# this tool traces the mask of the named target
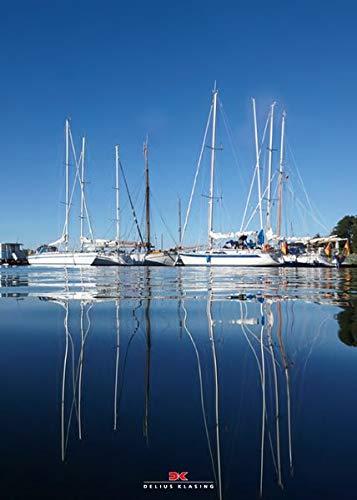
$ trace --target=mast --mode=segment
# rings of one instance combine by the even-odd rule
[[[209,200],[208,215],[208,239],[209,249],[212,249],[213,241],[211,234],[213,227],[213,208],[214,186],[214,179],[215,157],[215,152],[216,130],[216,125],[217,103],[217,97],[218,91],[216,88],[216,84],[215,82],[213,93],[213,100],[212,104],[213,108],[212,125],[211,150],[210,182]]]
[[[147,445],[149,445],[149,421],[150,399],[150,382],[151,360],[151,324],[150,307],[151,303],[150,298],[151,294],[150,277],[150,269],[146,267],[146,279],[147,289],[149,293],[147,300],[146,298],[145,309],[144,313],[145,315],[145,325],[146,347],[146,355],[145,378],[145,406],[143,422],[143,434],[146,440]]]
[[[84,221],[84,180],[85,158],[85,137],[82,137],[82,141],[81,162],[81,176],[80,180],[81,188],[81,192],[80,213],[80,240],[81,250],[83,247],[83,241],[84,233],[83,235]]]
[[[213,283],[212,274],[210,270],[209,282],[209,286],[206,309],[208,324],[209,339],[211,344],[213,367],[214,388],[215,422],[216,448],[217,480],[218,492],[218,499],[222,500],[222,485],[221,462],[221,450],[220,431],[219,410],[220,408],[218,367],[216,349],[216,343],[213,318],[212,313],[212,295]]]
[[[115,218],[116,226],[116,242],[119,243],[120,237],[120,213],[119,198],[120,194],[119,189],[119,145],[115,145],[115,155],[116,177],[115,189],[116,193],[116,220]]]
[[[181,212],[181,200],[179,196],[178,199],[178,228],[179,244],[181,247],[182,239],[182,229]]]
[[[270,121],[270,125],[269,146],[268,173],[267,196],[267,204],[266,225],[266,229],[268,232],[271,228],[271,188],[272,166],[273,140],[273,136],[274,114],[274,108],[277,102],[273,102],[271,106]]]
[[[261,183],[260,172],[260,155],[258,139],[258,130],[256,112],[256,103],[255,98],[252,98],[253,111],[254,127],[255,142],[256,158],[256,169],[258,189],[259,216],[260,222],[260,227],[262,230],[263,226],[262,205]]]
[[[66,252],[68,250],[69,228],[69,121],[70,120],[66,119],[65,126],[65,175],[66,179],[65,184],[66,197],[65,202],[66,211],[65,216],[65,224],[64,239]]]
[[[284,152],[285,126],[286,113],[284,110],[282,116],[281,131],[280,152],[279,171],[279,175],[278,198],[278,210],[277,233],[278,238],[281,236],[282,216],[283,181],[283,174]]]
[[[119,312],[120,304],[119,300],[115,300],[116,318],[116,351],[115,372],[114,395],[114,422],[113,426],[114,430],[117,430],[118,410],[118,383],[119,369],[120,347],[120,316]]]
[[[145,164],[145,180],[146,184],[145,193],[146,220],[146,243],[147,251],[150,251],[151,247],[151,240],[150,217],[150,194],[149,175],[148,152],[148,139],[147,137],[144,143],[143,149]]]

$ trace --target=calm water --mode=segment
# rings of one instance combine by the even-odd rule
[[[357,418],[357,270],[311,269],[232,270],[181,268],[147,268],[46,270],[1,268],[0,332],[1,430],[1,499],[153,499],[170,498],[253,499],[261,497],[271,499],[356,499],[357,436],[355,429]],[[186,472],[187,482],[181,480],[166,482],[170,472]]]

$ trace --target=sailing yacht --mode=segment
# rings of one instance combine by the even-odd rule
[[[75,151],[68,118],[66,119],[65,126],[65,172],[66,198],[65,205],[66,209],[65,214],[65,221],[62,236],[57,240],[49,244],[41,245],[34,254],[28,256],[28,261],[30,265],[39,266],[55,266],[59,267],[66,266],[89,266],[93,264],[98,254],[93,251],[72,251],[68,249],[69,237],[69,218],[73,192],[70,197],[69,174],[70,144],[74,155]],[[83,180],[79,172],[79,163],[75,157],[76,172],[76,179],[80,178],[81,193],[83,197]],[[84,138],[82,144],[82,149],[80,159],[83,169],[84,161]],[[64,245],[64,250],[59,250],[60,245]]]
[[[64,250],[66,251],[59,251],[57,247],[50,245],[42,245],[37,249],[35,254],[28,256],[29,264],[35,266],[51,266],[60,267],[67,266],[65,267],[80,266],[92,266],[97,256],[97,252],[83,252]]]
[[[213,231],[213,210],[214,188],[215,155],[216,147],[216,130],[217,108],[218,91],[215,86],[213,93],[211,107],[203,143],[204,145],[205,141],[211,116],[212,116],[211,133],[212,132],[211,142],[210,181],[210,187],[208,199],[208,244],[207,249],[203,251],[179,252],[179,256],[183,264],[187,266],[248,266],[252,267],[269,266],[278,266],[279,262],[274,253],[269,251],[268,247],[260,246],[259,243],[262,243],[262,232],[241,231],[237,232],[219,233]],[[219,240],[228,240],[223,246],[215,247],[214,243]],[[203,149],[202,147],[200,158],[202,157]]]
[[[280,151],[280,155],[278,175],[278,184],[277,188],[278,196],[277,215],[276,234],[271,237],[275,244],[279,244],[281,250],[280,261],[284,266],[299,267],[339,267],[343,262],[348,252],[347,248],[344,247],[341,254],[340,242],[346,245],[346,239],[339,238],[335,235],[324,237],[298,236],[282,236],[283,204],[283,186],[284,180],[289,178],[284,171],[285,142],[286,112],[283,110],[281,124]],[[306,198],[307,196],[305,187],[303,186]],[[308,205],[312,206],[307,198]],[[299,182],[303,183],[301,177]]]
[[[143,150],[145,166],[145,225],[146,233],[145,237],[146,241],[145,242],[138,227],[138,229],[141,242],[140,248],[130,254],[131,258],[136,265],[170,266],[174,266],[177,259],[177,255],[175,252],[162,250],[155,250],[151,242],[151,223],[150,200],[150,183],[149,172],[148,149],[148,139],[144,143]]]
[[[324,237],[295,237],[287,238],[281,243],[282,249],[282,257],[284,265],[289,267],[340,267],[343,263],[345,259],[349,254],[349,246],[347,238],[340,238],[336,235]],[[342,242],[343,248],[340,247]]]
[[[115,147],[115,179],[116,177],[115,188],[116,215],[115,219],[116,227],[116,235],[115,240],[97,240],[95,241],[104,251],[98,254],[94,262],[94,265],[99,266],[124,266],[133,264],[131,257],[121,249],[120,234],[120,205],[119,200],[120,196],[119,177],[119,168],[120,164],[119,153],[119,147],[117,144]]]

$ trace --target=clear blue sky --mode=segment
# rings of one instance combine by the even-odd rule
[[[159,237],[165,230],[155,206],[159,206],[172,232],[177,234],[177,195],[182,196],[183,209],[187,203],[208,110],[213,81],[217,80],[222,101],[231,125],[241,171],[230,161],[229,142],[222,131],[222,168],[217,175],[222,179],[222,191],[227,218],[222,224],[239,226],[247,188],[240,178],[248,179],[253,167],[254,156],[250,97],[256,96],[261,129],[271,100],[278,101],[277,117],[285,107],[288,114],[288,139],[310,196],[329,228],[344,214],[356,213],[357,70],[357,11],[354,2],[299,1],[279,2],[204,1],[187,2],[53,1],[2,2],[0,24],[0,108],[1,194],[0,241],[18,240],[30,246],[57,238],[62,228],[64,191],[64,155],[63,130],[65,117],[71,117],[73,134],[78,143],[82,134],[86,134],[88,145],[88,201],[96,236],[112,236],[114,166],[113,161],[114,144],[119,143],[130,186],[136,194],[143,181],[142,141],[149,132],[155,234]],[[202,228],[206,215],[205,211],[190,228],[187,239],[193,241]],[[123,207],[123,229],[130,227],[129,212]],[[308,230],[314,232],[323,230],[312,221]],[[204,182],[200,183],[199,197],[206,192]],[[137,194],[139,216],[142,212],[142,202]]]

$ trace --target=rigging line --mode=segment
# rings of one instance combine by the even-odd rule
[[[243,323],[240,325],[244,335],[254,356],[255,357],[259,372],[261,385],[262,384],[263,376],[261,365],[257,354],[247,334],[247,331],[252,334],[260,342],[259,338],[257,338],[253,332],[251,332],[249,328]],[[273,463],[275,470],[278,476],[278,470],[276,462],[275,457],[272,440],[270,429],[268,429],[268,434]],[[246,319],[248,311],[246,302],[244,303],[245,315],[244,315],[242,307],[242,303],[240,301],[241,318]],[[267,424],[268,422],[268,418],[267,411],[265,411],[265,418]],[[265,349],[268,350],[268,348],[264,346]]]
[[[261,434],[261,443],[260,466],[260,497],[264,496],[263,495],[263,484],[264,462],[264,452],[265,430],[266,404],[265,383],[266,382],[265,377],[265,368],[264,347],[263,349],[264,343],[264,322],[261,327],[260,337],[261,353],[262,381],[261,379],[262,393],[262,411]],[[263,317],[263,305],[261,305],[261,317]]]
[[[76,386],[75,367],[75,352],[73,338],[71,334],[72,333],[69,333],[69,337],[71,348],[72,369],[72,388],[73,386],[74,399],[73,399],[75,411],[78,420],[78,409],[76,396]]]
[[[203,417],[206,436],[210,455],[215,482],[217,483],[217,479],[216,474],[215,465],[208,428],[206,412],[204,398],[201,364],[199,354],[196,343],[194,340],[192,335],[188,329],[187,324],[187,311],[184,304],[184,299],[182,299],[182,308],[184,312],[183,322],[182,324],[185,331],[189,337],[194,349],[196,357],[199,377],[200,394],[202,413]]]
[[[223,217],[221,218],[221,222],[220,227],[223,227],[222,220],[226,220],[228,223],[230,227],[234,227],[234,223],[230,212],[227,208],[223,200],[223,196],[220,200],[221,208],[222,213],[223,211]]]
[[[251,329],[248,325],[244,325],[245,330],[260,344],[260,339]],[[247,305],[248,304],[244,303],[245,309],[245,317],[246,319],[248,312]],[[281,366],[277,359],[275,362],[278,367],[281,368]],[[264,347],[265,350],[268,354],[269,352],[269,348],[265,346]]]
[[[268,322],[268,343],[271,355],[271,359],[273,367],[273,373],[275,400],[275,410],[276,444],[277,463],[278,471],[278,484],[282,489],[283,487],[281,469],[280,430],[280,421],[279,400],[279,396],[278,379],[276,366],[275,359],[275,355],[272,336],[272,324]],[[269,306],[269,315],[272,315],[271,309]]]
[[[192,202],[195,191],[198,176],[205,147],[206,139],[209,127],[212,112],[213,108],[213,104],[211,104],[205,130],[201,148],[197,164],[196,171],[192,188],[191,192],[188,206],[183,227],[181,241],[179,242],[181,246],[182,244],[185,233],[191,210]]]
[[[139,184],[135,187],[134,196],[132,196],[133,204],[134,206],[137,205],[138,200],[141,195],[141,191],[143,186],[141,182],[140,186]],[[133,219],[130,225],[129,232],[127,230],[128,237],[131,235],[133,230],[134,226],[136,227],[136,223]],[[141,227],[142,223],[142,221],[140,225]]]
[[[82,417],[81,410],[82,388],[82,374],[83,368],[84,346],[84,310],[85,304],[81,300],[80,309],[80,325],[81,343],[81,347],[79,359],[79,369],[78,392],[78,436],[81,441],[82,438]]]
[[[133,331],[132,332],[128,342],[127,345],[123,362],[121,381],[118,400],[118,412],[119,414],[121,403],[124,386],[124,382],[127,360],[130,346],[135,336],[141,325],[136,315],[136,311],[142,307],[142,305],[143,299],[139,299],[139,304],[133,309],[132,314],[136,324]]]
[[[255,179],[257,172],[257,167],[255,167],[253,176],[251,182],[248,195],[247,200],[245,207],[241,224],[240,229],[241,232],[243,227],[245,221],[246,215],[248,208],[248,204],[249,204],[252,191]]]
[[[77,169],[72,189],[68,203],[68,206],[66,206],[66,211],[68,211],[68,217],[69,219],[70,211],[72,204],[73,198],[79,173],[78,169]],[[62,238],[67,232],[67,237],[68,235],[68,228],[66,222],[67,221],[65,221],[62,233]],[[82,155],[83,154],[81,154],[78,161],[81,161]]]
[[[207,317],[208,323],[209,337],[211,345],[213,365],[213,369],[215,390],[215,416],[216,444],[217,464],[218,486],[218,496],[219,500],[222,500],[222,490],[221,467],[221,457],[220,438],[219,417],[219,413],[218,372],[218,368],[216,350],[216,342],[214,334],[214,326],[212,316],[212,282],[211,287],[208,298],[206,308]],[[212,278],[210,276],[210,281]]]
[[[269,111],[267,118],[263,133],[259,151],[258,154],[258,158],[255,165],[253,177],[250,186],[249,193],[247,199],[245,208],[242,220],[240,231],[242,231],[244,224],[250,201],[251,195],[253,189],[255,178],[258,172],[259,167],[260,168],[259,164],[261,155],[262,148],[264,143],[267,130],[270,117],[270,113]],[[261,200],[258,201],[258,209],[261,204],[262,200],[262,199]],[[264,194],[262,197],[263,198]]]
[[[243,177],[241,171],[240,165],[239,164],[238,157],[234,144],[233,139],[233,135],[228,118],[228,116],[225,111],[223,107],[223,103],[217,95],[219,106],[219,107],[225,128],[228,136],[232,151],[235,162],[239,173],[240,179],[245,188],[247,187],[246,185],[246,181]]]
[[[296,195],[292,189],[291,185],[289,185],[288,188],[294,199],[296,203],[300,205],[300,208],[304,209],[306,213],[308,213],[312,218],[318,225],[326,230],[327,229],[322,222],[318,219],[316,217],[313,213],[308,211],[306,207],[303,203]]]
[[[80,357],[77,366],[76,373],[75,375],[74,354],[74,345],[72,336],[70,332],[68,331],[70,343],[71,343],[72,355],[72,368],[73,386],[74,384],[73,391],[73,396],[69,416],[67,428],[65,447],[66,451],[68,444],[70,427],[74,408],[77,416],[77,420],[79,429],[79,434],[81,437],[81,426],[79,418],[80,412],[77,408],[77,400],[76,396],[79,377],[81,374]],[[93,305],[91,303],[89,307],[88,307],[86,315],[88,323],[86,324],[88,325],[84,336],[83,345],[84,345],[87,336],[90,329],[90,324],[89,311]]]
[[[262,373],[260,364],[259,359],[253,346],[247,334],[244,323],[242,322],[240,325],[242,331],[254,356],[257,363],[258,368],[260,376],[260,380],[262,380]],[[241,315],[241,318],[244,319],[242,304],[243,303],[239,302]]]
[[[72,336],[70,332],[68,330],[69,342],[70,340],[72,355],[71,354],[72,362],[72,368],[73,390],[73,396],[70,410],[69,415],[67,427],[66,431],[65,450],[66,452],[68,445],[69,437],[69,433],[71,425],[73,410],[74,408],[77,419],[78,422],[78,412],[77,408],[76,389],[77,379],[75,383],[74,380],[75,380],[74,373],[74,345]]]
[[[123,178],[126,190],[131,208],[134,220],[138,233],[140,239],[142,244],[144,244],[144,241],[137,218],[135,210],[130,193],[128,185],[124,171],[121,161],[119,161],[119,164]]]
[[[84,188],[85,182],[84,184],[84,179],[80,179],[81,193],[82,191],[83,200],[83,204],[86,216],[86,219],[90,236],[93,241],[94,237],[93,233],[91,220],[88,209],[86,197]],[[79,167],[80,161],[76,162],[76,167],[79,173]],[[81,160],[84,161],[84,158]],[[83,154],[84,156],[84,152],[83,150]]]
[[[155,206],[159,214],[161,220],[169,235],[173,241],[175,245],[176,246],[177,246],[177,242],[171,231],[168,226],[165,220],[159,207],[158,203],[156,199],[153,195],[154,194],[150,193],[151,197],[153,200],[155,204]]]
[[[330,231],[329,230],[322,220],[321,215],[317,209],[313,207],[304,184],[302,177],[293,153],[292,149],[288,140],[286,140],[293,162],[300,181],[307,201],[309,205],[312,212],[316,212],[320,219],[320,224],[326,231]]]
[[[65,351],[63,363],[62,387],[61,400],[61,458],[63,463],[65,459],[65,395],[66,375],[67,367],[68,347],[69,343],[68,342],[68,338],[69,332],[68,327],[69,303],[65,301],[65,316],[64,320],[65,338]]]
[[[245,324],[245,329],[259,344],[260,342],[260,340],[258,336],[246,325]],[[281,366],[278,360],[275,361],[275,362],[278,367],[281,368]],[[264,346],[265,351],[268,352],[270,352],[269,351],[268,347]]]
[[[84,152],[82,150],[79,158],[77,161],[77,157],[72,134],[70,127],[69,129],[69,134],[71,145],[72,150],[74,157],[77,175],[76,173],[76,179],[78,176],[81,192],[81,194],[83,198],[83,202],[86,215],[89,232],[92,240],[94,240],[94,238],[91,223],[87,206],[85,194],[84,189],[84,182],[80,174],[80,168],[79,166]]]
[[[89,304],[87,310],[85,312],[85,303],[83,305],[81,300],[81,327],[80,325],[81,333],[81,348],[79,360],[79,366],[77,370],[77,374],[76,379],[78,379],[78,423],[79,439],[82,439],[82,427],[81,410],[82,388],[82,377],[84,357],[84,350],[86,339],[88,335],[90,329],[91,323],[90,319],[89,312],[93,305],[94,304]],[[84,318],[83,316],[84,310],[87,321],[87,327],[84,332]]]
[[[288,440],[289,458],[290,472],[292,475],[293,467],[292,441],[291,432],[291,406],[290,383],[289,364],[287,358],[283,342],[282,333],[282,323],[283,319],[282,314],[281,303],[277,303],[279,324],[278,322],[278,329],[277,333],[279,346],[284,367],[285,376],[286,382],[287,406],[288,433]]]
[[[259,201],[255,208],[244,229],[244,231],[246,231],[250,223],[256,214],[257,211],[259,207]],[[272,177],[271,179],[271,183],[273,181],[277,174],[277,172],[275,172]],[[262,197],[263,199],[265,194],[266,194],[268,187],[266,187],[262,195]]]

